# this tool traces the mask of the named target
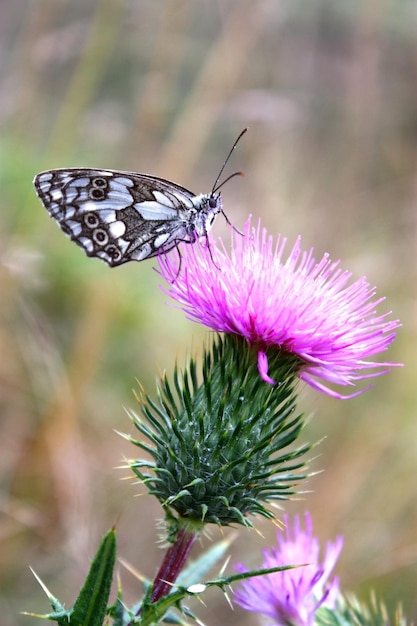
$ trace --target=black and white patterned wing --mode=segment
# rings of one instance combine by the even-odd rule
[[[88,256],[97,257],[113,267],[132,260],[140,261],[171,249],[181,241],[193,242],[195,238],[191,225],[193,216],[196,212],[195,195],[183,187],[160,178],[129,172],[81,168],[49,170],[38,174],[33,181],[38,195],[51,217],[57,221],[64,233],[79,245]]]

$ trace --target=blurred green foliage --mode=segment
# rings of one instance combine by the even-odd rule
[[[365,274],[404,325],[387,358],[407,365],[376,381],[374,389],[357,399],[342,403],[305,389],[301,398],[306,410],[316,412],[304,434],[311,442],[326,436],[311,467],[326,470],[310,481],[311,492],[285,508],[291,514],[308,507],[322,540],[343,533],[346,541],[339,572],[343,586],[366,598],[374,587],[391,608],[400,600],[410,621],[417,618],[416,375],[417,96],[416,83],[417,10],[414,2],[355,0],[221,0],[214,2],[134,0],[15,0],[0,4],[0,357],[0,497],[0,610],[2,626],[28,623],[19,610],[46,611],[45,601],[29,571],[30,563],[55,595],[74,600],[99,537],[119,514],[120,554],[151,578],[162,556],[156,543],[155,519],[163,514],[150,498],[133,499],[142,488],[121,482],[114,467],[133,452],[112,430],[129,428],[122,406],[136,406],[133,392],[136,378],[152,393],[156,371],[171,368],[188,353],[200,352],[205,332],[167,306],[151,261],[112,269],[86,256],[61,233],[38,201],[31,183],[34,174],[49,167],[90,166],[141,171],[169,178],[199,193],[210,189],[223,159],[240,129],[250,126],[229,167],[244,170],[246,178],[233,180],[222,192],[228,216],[241,228],[249,211],[273,232],[283,232],[291,241],[301,232],[305,247],[314,246],[319,257],[326,250],[356,277]],[[264,537],[240,530],[232,558],[259,564],[261,547],[274,541],[274,528],[266,521],[257,523]],[[219,594],[209,592],[204,620],[212,625],[253,623],[239,609],[232,613]],[[141,585],[123,570],[124,587],[134,600]],[[227,229],[218,217],[214,233],[227,235]]]

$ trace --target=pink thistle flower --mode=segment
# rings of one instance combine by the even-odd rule
[[[334,609],[340,596],[339,582],[336,577],[328,581],[342,549],[343,543],[342,537],[338,537],[334,543],[327,542],[324,558],[320,562],[320,548],[318,540],[312,535],[312,524],[310,515],[306,512],[305,517],[306,531],[302,530],[299,517],[296,517],[292,528],[286,515],[284,521],[287,532],[277,531],[277,546],[263,551],[264,557],[262,569],[288,565],[300,565],[301,567],[247,579],[234,594],[235,601],[244,609],[266,615],[274,626],[313,626],[316,611],[322,606],[330,609]],[[235,567],[241,573],[249,571],[241,563]]]
[[[268,361],[266,350],[272,347],[297,356],[299,360],[298,376],[314,388],[337,398],[354,397],[368,388],[346,396],[330,389],[325,383],[341,385],[355,385],[355,381],[387,373],[390,366],[400,365],[389,362],[380,363],[364,360],[385,350],[396,336],[394,330],[400,326],[399,320],[387,320],[391,312],[379,314],[376,309],[386,298],[375,299],[375,291],[364,277],[350,283],[351,273],[339,268],[340,261],[332,262],[327,253],[317,263],[313,256],[313,249],[307,252],[301,250],[301,237],[297,238],[288,256],[283,256],[287,240],[279,234],[275,246],[272,237],[259,225],[252,229],[249,217],[243,237],[232,231],[232,246],[229,254],[222,241],[197,242],[181,249],[181,266],[178,274],[178,259],[174,256],[162,255],[158,258],[161,275],[171,284],[164,290],[183,309],[190,320],[201,323],[218,332],[233,333],[244,337],[257,351],[259,372],[262,379],[271,384],[275,382],[268,374]]]

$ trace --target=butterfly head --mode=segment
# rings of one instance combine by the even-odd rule
[[[211,229],[216,217],[220,212],[223,213],[222,201],[220,192],[212,192],[209,194],[200,194],[193,199],[193,203],[195,208],[195,212],[192,219],[190,222],[191,237],[194,236],[198,238],[207,236],[208,233]]]
[[[195,198],[196,202],[197,214],[194,223],[194,232],[197,237],[207,236],[207,234],[212,227],[217,214],[221,213],[228,224],[241,235],[242,233],[233,226],[223,209],[223,205],[220,190],[230,179],[236,176],[243,176],[242,172],[234,172],[219,184],[219,182],[224,170],[238,143],[248,129],[246,127],[240,134],[234,143],[225,160],[216,179],[210,194],[203,194]]]

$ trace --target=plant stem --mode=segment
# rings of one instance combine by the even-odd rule
[[[151,603],[156,602],[162,597],[166,595],[172,590],[172,586],[183,567],[194,544],[198,536],[197,531],[190,532],[184,528],[179,530],[175,543],[169,548],[154,580],[151,596]]]
[[[178,531],[175,543],[170,546],[166,553],[162,563],[154,579],[150,599],[151,604],[155,603],[163,597],[167,595],[171,592],[173,584],[184,566],[192,547],[200,534],[196,530],[190,531],[185,528],[182,528]],[[136,614],[137,618],[142,612],[142,605]]]

